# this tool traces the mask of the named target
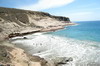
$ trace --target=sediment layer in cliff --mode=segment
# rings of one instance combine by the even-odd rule
[[[5,38],[9,38],[9,34],[11,36],[13,34],[24,34],[22,33],[26,34],[34,32],[33,33],[35,32],[33,31],[48,31],[53,29],[57,30],[55,29],[63,28],[63,26],[70,24],[71,24],[70,19],[67,17],[58,16],[54,16],[44,12],[31,11],[27,10],[23,10],[11,8],[6,8],[0,7],[0,40],[4,40]]]

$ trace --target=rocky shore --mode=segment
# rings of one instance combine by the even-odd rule
[[[75,23],[70,22],[70,19],[68,17],[56,16],[51,15],[47,13],[41,12],[32,11],[24,10],[10,8],[6,8],[0,7],[0,65],[3,66],[57,66],[57,64],[62,64],[62,62],[60,59],[61,62],[56,62],[56,63],[49,61],[49,62],[42,58],[36,56],[32,56],[28,54],[23,50],[14,46],[10,43],[9,43],[8,39],[13,37],[26,35],[29,34],[40,32],[44,32],[53,31],[61,29],[63,29],[65,25],[66,26],[72,25]],[[68,58],[67,60],[69,61]]]
[[[0,66],[62,66],[63,64],[67,64],[69,62],[74,60],[70,57],[56,57],[50,60],[46,60],[43,58],[38,57],[40,56],[33,56],[24,51],[24,50],[17,47],[16,47],[12,44],[7,41],[3,42],[0,42]]]

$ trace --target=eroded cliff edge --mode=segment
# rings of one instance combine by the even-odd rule
[[[72,24],[70,21],[70,19],[68,17],[56,16],[51,15],[47,13],[34,11],[23,10],[10,8],[6,8],[0,7],[0,40],[3,40],[7,38],[19,35],[19,36],[23,34],[33,33],[36,32],[43,31],[47,31],[54,30],[62,28],[66,25]],[[12,35],[15,34],[17,35]]]

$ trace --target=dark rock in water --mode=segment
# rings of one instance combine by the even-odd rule
[[[67,62],[73,61],[73,58],[69,57],[66,61]]]
[[[29,39],[27,37],[23,37],[23,39]]]
[[[73,58],[69,57],[55,57],[57,58],[53,58],[52,60],[56,66],[66,64],[71,61],[73,61]]]

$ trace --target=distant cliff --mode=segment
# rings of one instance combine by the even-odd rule
[[[57,29],[61,28],[65,25],[71,24],[70,19],[68,17],[56,16],[51,15],[47,13],[34,11],[24,10],[17,9],[11,8],[6,8],[0,7],[0,38],[1,38],[0,40],[4,39],[15,33],[24,33],[38,31],[46,31],[46,30],[48,31],[54,29],[54,30]]]

